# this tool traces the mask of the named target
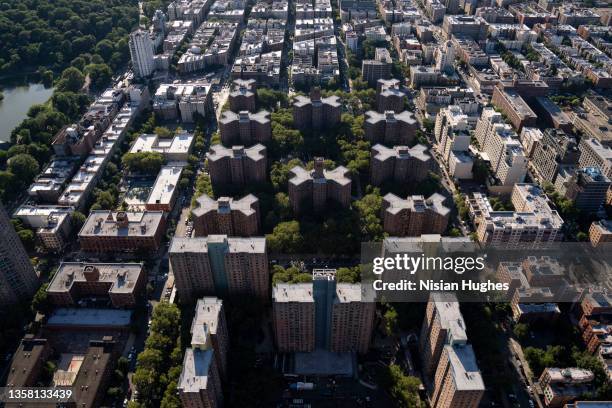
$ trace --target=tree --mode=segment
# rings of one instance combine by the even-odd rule
[[[75,67],[67,67],[62,73],[58,82],[57,87],[58,91],[63,92],[76,92],[80,91],[83,86],[85,81],[85,77],[79,69]]]
[[[336,277],[338,282],[349,283],[355,283],[360,281],[360,266],[350,267],[352,268],[345,267],[341,267],[337,269]]]
[[[9,171],[18,177],[19,180],[22,185],[29,185],[37,174],[39,173],[39,165],[35,158],[28,154],[23,153],[12,157],[9,159],[8,168]]]
[[[173,133],[166,127],[155,127],[154,132],[157,135],[161,138],[169,138],[173,137]]]
[[[451,228],[449,232],[449,236],[452,237],[458,237],[462,236],[461,230],[457,228]]]
[[[158,152],[137,152],[135,153],[126,153],[122,159],[122,165],[130,171],[151,175],[159,173],[161,167],[165,161],[164,156]]]
[[[274,228],[272,234],[268,234],[266,237],[269,249],[273,252],[286,253],[298,253],[302,248],[304,239],[300,231],[300,224],[296,221],[290,221],[288,222],[281,222]]]
[[[17,236],[18,235],[25,248],[29,250],[33,250],[35,245],[35,235],[33,231],[29,229],[23,229],[18,231],[17,232]]]
[[[529,334],[529,327],[527,324],[523,323],[519,323],[514,326],[513,332],[516,337],[519,341],[523,341],[527,339]]]
[[[146,348],[138,355],[137,360],[138,367],[150,370],[160,370],[163,360],[163,356],[161,351],[156,349],[150,348]]]
[[[78,211],[74,211],[71,218],[72,224],[74,230],[80,230],[80,229],[84,224],[86,220],[86,219],[85,215]]]
[[[31,308],[34,313],[38,313],[45,314],[49,312],[51,308],[51,305],[48,298],[47,290],[49,285],[48,283],[45,283],[39,287],[32,300]]]
[[[420,399],[418,395],[419,388],[421,383],[419,379],[415,377],[407,376],[403,373],[401,367],[395,364],[388,365],[388,367],[385,381],[390,394],[399,407],[411,408],[420,406]]]
[[[112,77],[112,69],[107,65],[103,63],[99,64],[91,64],[87,65],[85,69],[91,81],[92,86],[96,89],[102,89],[108,85]]]
[[[363,241],[381,241],[384,236],[384,231],[380,216],[382,209],[382,197],[378,188],[373,189],[360,200],[354,202],[353,205],[356,210],[359,217],[359,227]]]
[[[173,380],[168,385],[164,393],[163,399],[162,399],[160,407],[163,408],[181,408],[182,406],[181,402],[178,396],[177,386],[177,382]]]
[[[386,336],[390,336],[397,332],[398,324],[398,314],[396,310],[393,306],[389,306],[386,311],[384,315],[385,327]]]
[[[267,88],[258,88],[256,92],[257,92],[257,98],[258,104],[262,109],[271,110],[275,110],[278,104],[286,105],[288,100],[287,94],[283,92],[277,91]]]

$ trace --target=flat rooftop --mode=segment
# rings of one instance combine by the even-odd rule
[[[472,346],[468,345],[444,346],[449,355],[449,363],[451,368],[456,389],[462,391],[484,391],[485,388],[481,373],[478,367],[475,355],[473,351]]]
[[[174,195],[180,179],[183,170],[182,166],[163,166],[160,170],[147,201],[147,204],[169,204]]]
[[[132,293],[143,271],[143,265],[139,263],[94,263],[72,262],[62,262],[54,276],[47,290],[49,292],[67,292],[71,290],[74,285],[86,284],[95,282],[108,284],[109,288],[109,293]],[[83,291],[87,292],[87,288]]]
[[[99,326],[114,327],[126,327],[130,325],[132,314],[132,310],[104,309],[74,308],[59,308],[54,311],[48,319],[46,326],[50,327],[57,326],[95,327]]]
[[[136,237],[143,236],[154,236],[160,225],[164,219],[164,211],[126,212],[114,212],[103,210],[96,210],[91,212],[84,225],[79,233],[79,237],[112,236],[122,237],[132,236]]]
[[[248,238],[236,237],[229,237],[226,235],[210,235],[206,237],[185,238],[187,237],[174,237],[171,242],[169,253],[208,253],[210,245],[217,245],[221,244],[226,245],[226,252],[233,253],[265,253],[266,249],[266,241],[264,237],[252,237]]]

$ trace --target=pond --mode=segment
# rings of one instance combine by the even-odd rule
[[[27,115],[28,110],[32,105],[44,103],[53,95],[53,88],[45,88],[43,84],[37,83],[30,83],[28,84],[1,84],[0,88],[4,97],[0,104],[0,142],[9,141],[11,132]]]

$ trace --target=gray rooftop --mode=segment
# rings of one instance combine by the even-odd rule
[[[79,237],[86,236],[128,236],[141,237],[146,236],[150,237],[154,236],[157,230],[164,219],[164,211],[129,212],[121,211],[115,212],[104,210],[93,210],[90,214],[79,233]]]
[[[187,238],[175,236],[172,240],[169,249],[169,253],[207,253],[210,244],[226,244],[226,252],[233,253],[266,253],[266,241],[264,237],[252,237],[248,238],[234,237],[229,237],[226,235],[210,235],[206,237]]]
[[[391,193],[387,193],[382,199],[388,204],[386,211],[396,214],[406,209],[416,212],[423,212],[427,210],[433,211],[443,216],[449,215],[451,209],[444,205],[445,197],[438,193],[434,193],[430,197],[426,199],[421,195],[408,196],[405,200]]]
[[[255,209],[253,207],[258,201],[257,197],[252,194],[250,194],[242,198],[237,200],[230,197],[220,197],[217,201],[205,194],[196,199],[197,206],[192,212],[194,216],[198,217],[213,211],[221,213],[235,211],[239,211],[246,215],[251,215],[255,213]]]

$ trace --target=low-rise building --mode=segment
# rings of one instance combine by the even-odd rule
[[[149,211],[161,211],[170,212],[174,206],[176,202],[179,189],[179,183],[183,169],[183,166],[162,166],[159,172],[149,195],[145,204],[145,209]]]
[[[260,219],[259,200],[254,195],[250,194],[240,199],[234,199],[230,197],[221,197],[215,200],[204,194],[196,200],[196,207],[192,211],[195,236],[202,236],[222,234],[232,236],[248,237],[258,235],[260,228]]]
[[[595,378],[593,372],[589,370],[577,368],[560,368],[546,367],[539,378],[539,383],[544,395],[544,402],[547,407],[560,407],[564,404],[572,401],[591,390],[591,384]]]
[[[107,297],[114,308],[134,308],[137,304],[139,298],[143,295],[146,282],[146,274],[141,263],[98,263],[62,262],[50,283],[47,289],[47,295],[51,303],[56,306],[67,307],[76,305],[82,298],[93,297]]]
[[[166,217],[163,211],[126,212],[122,211],[115,212],[103,210],[92,211],[78,234],[81,250],[85,252],[94,252],[98,253],[115,252],[158,251],[163,235],[165,231]]]
[[[186,162],[193,147],[195,139],[193,133],[183,132],[167,139],[161,138],[155,134],[142,134],[135,140],[128,153],[155,152],[162,154],[166,161],[177,161]]]
[[[69,207],[53,206],[39,206],[23,205],[18,208],[13,215],[13,217],[20,219],[23,223],[36,231],[36,235],[40,243],[48,250],[54,252],[59,252],[65,248],[69,241],[73,226],[72,217],[73,210]]]

